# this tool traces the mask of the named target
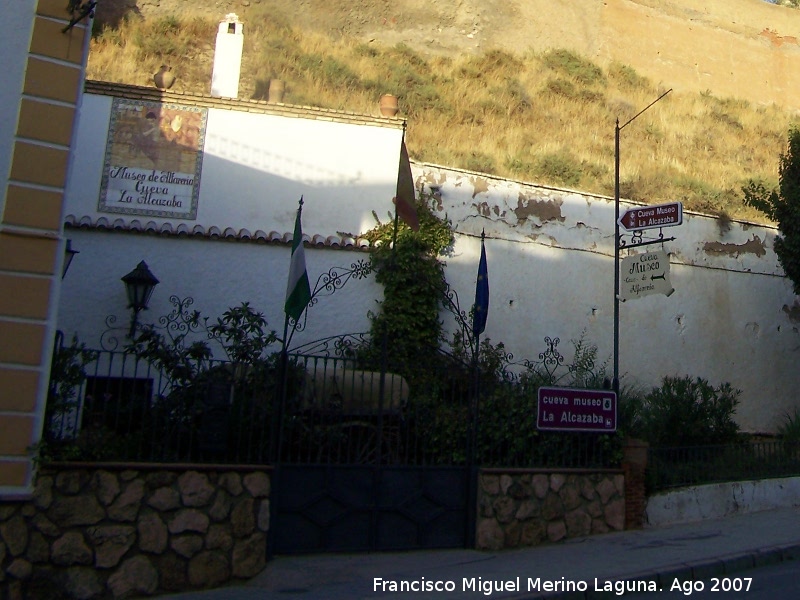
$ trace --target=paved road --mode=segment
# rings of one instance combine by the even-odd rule
[[[272,560],[261,574],[245,583],[216,590],[178,594],[165,597],[183,600],[276,600],[290,598],[309,600],[372,600],[413,598],[417,600],[475,600],[488,597],[515,600],[552,597],[551,590],[532,588],[529,579],[555,584],[561,582],[586,582],[586,588],[595,588],[595,582],[626,580],[657,581],[659,586],[668,590],[676,578],[703,582],[705,598],[722,598],[735,593],[728,591],[712,592],[712,577],[718,577],[721,587],[739,577],[756,567],[750,591],[742,596],[748,598],[800,598],[800,591],[793,581],[800,581],[800,508],[784,508],[720,519],[653,529],[627,531],[572,539],[562,543],[498,552],[452,550],[370,554],[281,557]],[[454,591],[397,592],[375,588],[375,578],[396,582],[453,582]],[[668,595],[674,597],[698,597],[701,593],[688,588],[684,591],[643,593],[647,599]],[[517,584],[488,594],[478,588],[484,582],[512,582]],[[596,598],[592,589],[587,593],[558,594],[561,600]],[[604,597],[619,598],[613,588]],[[464,580],[477,582],[468,587]]]
[[[689,597],[693,600],[720,600],[730,598],[740,598],[750,600],[797,600],[800,596],[800,561],[791,561],[765,567],[693,582],[678,582],[676,590],[657,593],[637,593],[627,594],[623,597],[628,600],[643,600],[659,598],[685,598]]]

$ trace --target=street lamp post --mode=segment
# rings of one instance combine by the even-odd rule
[[[619,223],[620,215],[620,131],[673,90],[670,88],[647,106],[620,126],[619,119],[616,120],[615,127],[615,223],[614,250],[614,339],[613,362],[613,374],[612,389],[619,394],[619,295],[620,291],[619,286],[620,274],[619,270],[620,264],[620,227]]]

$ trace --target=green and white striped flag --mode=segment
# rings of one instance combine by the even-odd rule
[[[301,215],[303,200],[301,196],[297,213],[293,237],[291,259],[285,304],[285,314],[295,321],[298,321],[311,299],[311,292],[305,262],[301,223]]]

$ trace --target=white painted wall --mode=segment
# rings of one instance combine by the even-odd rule
[[[197,225],[211,227],[286,232],[292,232],[298,201],[302,195],[305,199],[304,230],[328,236],[343,232],[357,233],[374,226],[371,210],[384,214],[392,208],[391,200],[395,193],[398,160],[402,131],[395,127],[366,126],[352,123],[242,112],[210,108],[208,116],[197,219],[187,220],[142,216],[130,217],[145,222]],[[85,93],[81,110],[73,172],[68,189],[66,214],[95,219],[104,217],[112,221],[124,215],[98,212],[98,206],[112,97]]]
[[[735,221],[727,232],[721,232],[717,218],[685,213],[683,226],[664,228],[664,236],[678,238],[663,245],[671,256],[671,277],[675,292],[669,297],[659,295],[620,303],[620,385],[656,386],[664,375],[701,376],[716,385],[726,381],[743,391],[737,419],[746,431],[772,431],[795,406],[800,374],[796,368],[800,343],[797,324],[788,313],[796,301],[789,282],[784,278],[772,246],[776,229]],[[598,345],[600,359],[607,360],[610,373],[613,353],[614,199],[517,183],[466,172],[426,165],[414,169],[417,182],[439,190],[438,213],[451,219],[458,234],[453,254],[448,260],[447,277],[468,308],[472,301],[482,229],[486,231],[491,302],[485,335],[495,342],[503,341],[516,357],[535,357],[544,349],[543,336],[560,337],[562,353],[571,358],[569,341],[585,331],[587,341]],[[632,205],[623,202],[622,211]]]
[[[8,4],[3,11],[3,35],[0,35],[0,56],[5,57],[3,71],[4,82],[0,89],[0,106],[4,107],[0,112],[0,174],[6,182],[10,171],[13,142],[17,127],[20,99],[23,86],[26,63],[24,59],[28,52],[35,13],[36,0],[20,0]],[[6,196],[6,185],[0,186],[0,215],[4,212]]]
[[[678,238],[662,245],[671,255],[672,296],[652,296],[623,303],[620,308],[620,370],[623,386],[656,386],[665,375],[701,376],[716,385],[726,381],[743,391],[737,418],[745,431],[772,432],[795,406],[800,374],[796,368],[800,344],[794,296],[773,252],[774,228],[733,221],[724,231],[716,218],[685,213],[683,226],[663,229],[665,236]],[[612,199],[516,182],[430,165],[413,165],[416,184],[439,195],[435,211],[452,220],[457,240],[446,259],[446,277],[468,311],[473,299],[482,228],[486,230],[491,300],[485,337],[504,344],[518,358],[536,359],[544,349],[544,336],[559,337],[567,362],[573,357],[571,343],[584,333],[610,371],[613,346],[613,248],[615,213]],[[374,225],[373,210],[384,216],[389,212],[395,184],[401,132],[397,129],[210,109],[198,215],[194,226],[291,232],[299,195],[304,194],[303,231],[308,237],[363,233]],[[212,317],[245,300],[266,314],[272,326],[280,331],[289,259],[288,246],[72,229],[69,234],[80,253],[64,282],[59,327],[69,334],[76,330],[85,341],[98,338],[108,313],[127,319],[123,286],[118,280],[143,258],[162,282],[154,296],[151,316],[167,312],[169,294],[195,297],[197,309]],[[75,169],[80,176],[71,177],[67,213],[77,217],[120,219],[96,211],[110,99],[87,95],[79,133]],[[355,282],[312,309],[310,326],[298,341],[368,329],[367,311],[374,308],[382,290],[372,281]],[[366,256],[360,252],[308,249],[311,280],[331,266],[348,264]],[[140,222],[166,220],[139,216]]]
[[[173,309],[168,299],[174,294],[181,298],[192,297],[195,301],[191,308],[214,320],[229,308],[246,301],[267,318],[270,328],[282,335],[283,311],[290,258],[290,246],[126,233],[102,232],[91,230],[69,230],[74,247],[81,249],[63,282],[58,328],[64,331],[68,342],[74,333],[91,347],[98,347],[99,337],[106,329],[105,319],[109,315],[116,315],[122,343],[130,321],[124,284],[119,280],[143,259],[160,282],[153,294],[149,310],[140,313],[140,323],[153,322]],[[321,297],[319,303],[308,311],[308,329],[295,334],[292,346],[331,335],[368,331],[367,311],[375,308],[376,298],[382,298],[382,291],[372,278],[349,283],[330,297]],[[307,267],[312,286],[319,275],[334,266],[348,266],[357,259],[368,259],[368,254],[308,248],[306,252]]]
[[[723,483],[689,487],[683,489],[661,493],[648,497],[645,513],[645,527],[657,527],[715,519],[767,510],[800,506],[800,477],[781,478]]]

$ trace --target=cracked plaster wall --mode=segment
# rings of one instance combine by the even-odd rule
[[[800,309],[773,251],[774,228],[746,223],[722,223],[711,217],[685,213],[682,226],[663,229],[665,236],[677,238],[662,245],[670,253],[672,296],[650,296],[620,304],[620,372],[623,385],[656,386],[665,375],[701,376],[716,384],[727,381],[743,391],[737,418],[745,431],[771,432],[782,422],[783,414],[793,411],[800,375],[795,367],[800,346]],[[610,375],[613,350],[613,272],[614,206],[611,198],[520,183],[469,172],[416,163],[411,166],[417,186],[434,194],[436,211],[451,218],[457,239],[446,260],[447,278],[466,311],[472,305],[480,246],[480,232],[485,229],[491,298],[485,337],[501,343],[519,359],[537,359],[547,336],[560,338],[558,349],[569,362],[574,352],[570,342],[581,337],[598,346],[598,356]],[[58,325],[70,340],[73,330],[84,340],[93,340],[104,330],[103,319],[109,314],[126,317],[124,293],[119,277],[144,258],[162,282],[154,295],[149,317],[169,312],[168,295],[193,296],[204,315],[215,315],[247,299],[274,324],[281,322],[289,248],[284,245],[234,244],[170,237],[72,230],[69,235],[81,253],[64,281]],[[368,329],[367,311],[373,309],[383,290],[371,279],[353,283],[316,308],[301,341]],[[344,223],[373,223],[374,198],[352,197],[323,224],[331,231],[342,231]],[[306,254],[311,278],[336,265],[348,265],[366,256],[361,252],[309,248]],[[258,226],[265,230],[282,229],[283,213],[265,213]],[[304,234],[314,236],[323,226],[304,212]]]
[[[622,385],[656,386],[664,375],[702,376],[715,384],[727,381],[743,392],[737,418],[745,431],[772,432],[795,407],[795,391],[800,380],[795,366],[800,348],[800,308],[772,249],[776,228],[742,222],[723,223],[712,217],[684,212],[683,225],[663,229],[664,236],[677,238],[662,245],[670,255],[671,282],[676,291],[669,297],[657,295],[620,303],[620,372]],[[469,308],[473,298],[481,231],[485,230],[491,297],[486,336],[496,343],[502,341],[515,357],[535,359],[544,348],[544,336],[560,337],[559,349],[569,362],[573,349],[569,341],[584,337],[598,346],[598,361],[606,361],[609,374],[613,352],[614,198],[527,184],[432,165],[416,164],[413,169],[417,186],[434,194],[437,213],[450,219],[457,234],[452,252],[447,258],[447,279],[460,295],[462,307]],[[662,249],[661,243],[633,251]],[[621,212],[635,205],[622,201]]]

